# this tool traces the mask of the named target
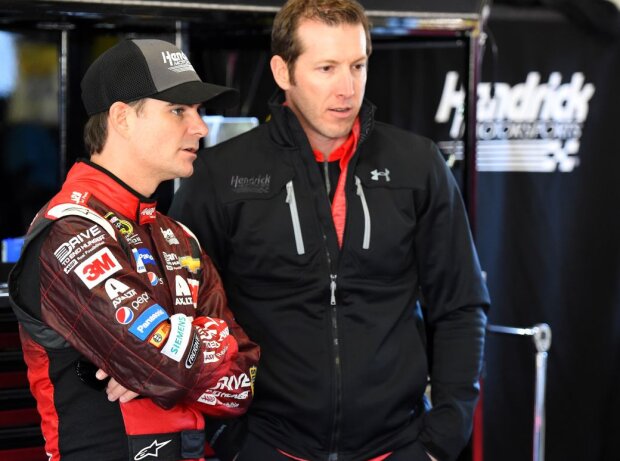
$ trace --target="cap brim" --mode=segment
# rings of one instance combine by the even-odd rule
[[[203,104],[207,107],[215,109],[226,109],[238,105],[240,99],[239,93],[236,89],[198,81],[190,81],[150,96],[149,97],[160,100],[177,104],[185,104],[189,105],[196,104]]]

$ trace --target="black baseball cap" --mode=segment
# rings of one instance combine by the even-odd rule
[[[177,104],[198,104],[205,103],[209,107],[216,109],[226,109],[239,103],[239,92],[234,89],[204,82],[199,77],[185,54],[173,44],[159,39],[135,39],[124,40],[102,53],[91,65],[86,72],[81,82],[82,100],[89,116],[107,111],[113,103],[118,101],[129,102],[149,97]]]

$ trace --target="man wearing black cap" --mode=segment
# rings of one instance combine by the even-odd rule
[[[85,142],[91,159],[78,161],[71,169],[60,192],[37,214],[29,230],[22,255],[10,276],[10,301],[20,322],[20,333],[31,389],[41,416],[46,451],[51,460],[159,460],[202,459],[205,450],[203,414],[224,418],[242,414],[251,402],[258,350],[232,318],[217,272],[191,232],[181,224],[157,212],[155,200],[149,198],[162,181],[191,175],[200,138],[208,131],[197,110],[202,103],[224,107],[234,104],[238,96],[234,90],[202,82],[184,53],[172,44],[159,40],[127,40],[106,51],[89,68],[82,81],[82,99],[90,117],[85,128]]]

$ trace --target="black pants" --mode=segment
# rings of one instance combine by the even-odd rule
[[[292,459],[282,454],[275,448],[259,439],[252,434],[249,433],[242,448],[235,461],[292,461]],[[413,443],[393,452],[385,461],[429,461],[430,459],[427,455],[423,447],[420,443]],[[354,460],[357,461],[366,461],[364,460]]]

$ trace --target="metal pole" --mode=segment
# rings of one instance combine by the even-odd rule
[[[189,55],[189,44],[185,34],[185,22],[178,20],[175,23],[175,45],[180,49],[186,54]],[[177,191],[180,186],[181,182],[181,178],[174,178],[173,183],[173,195]]]
[[[548,351],[551,345],[551,330],[548,324],[538,324],[531,328],[518,328],[494,325],[487,325],[487,331],[494,333],[527,336],[531,336],[537,351],[536,358],[536,368],[535,391],[534,413],[533,436],[532,457],[533,461],[544,461],[545,457],[545,425],[546,421],[545,408],[546,382]]]
[[[61,41],[59,61],[59,92],[58,97],[59,109],[58,108],[59,119],[59,183],[62,183],[67,173],[67,141],[68,119],[68,91],[69,79],[68,66],[69,44],[69,32],[67,28],[61,29]]]
[[[536,380],[533,437],[533,461],[544,461],[545,457],[545,422],[546,420],[545,413],[546,376],[548,352],[551,342],[551,330],[547,324],[541,324],[534,327],[534,343],[537,349],[536,360]]]

